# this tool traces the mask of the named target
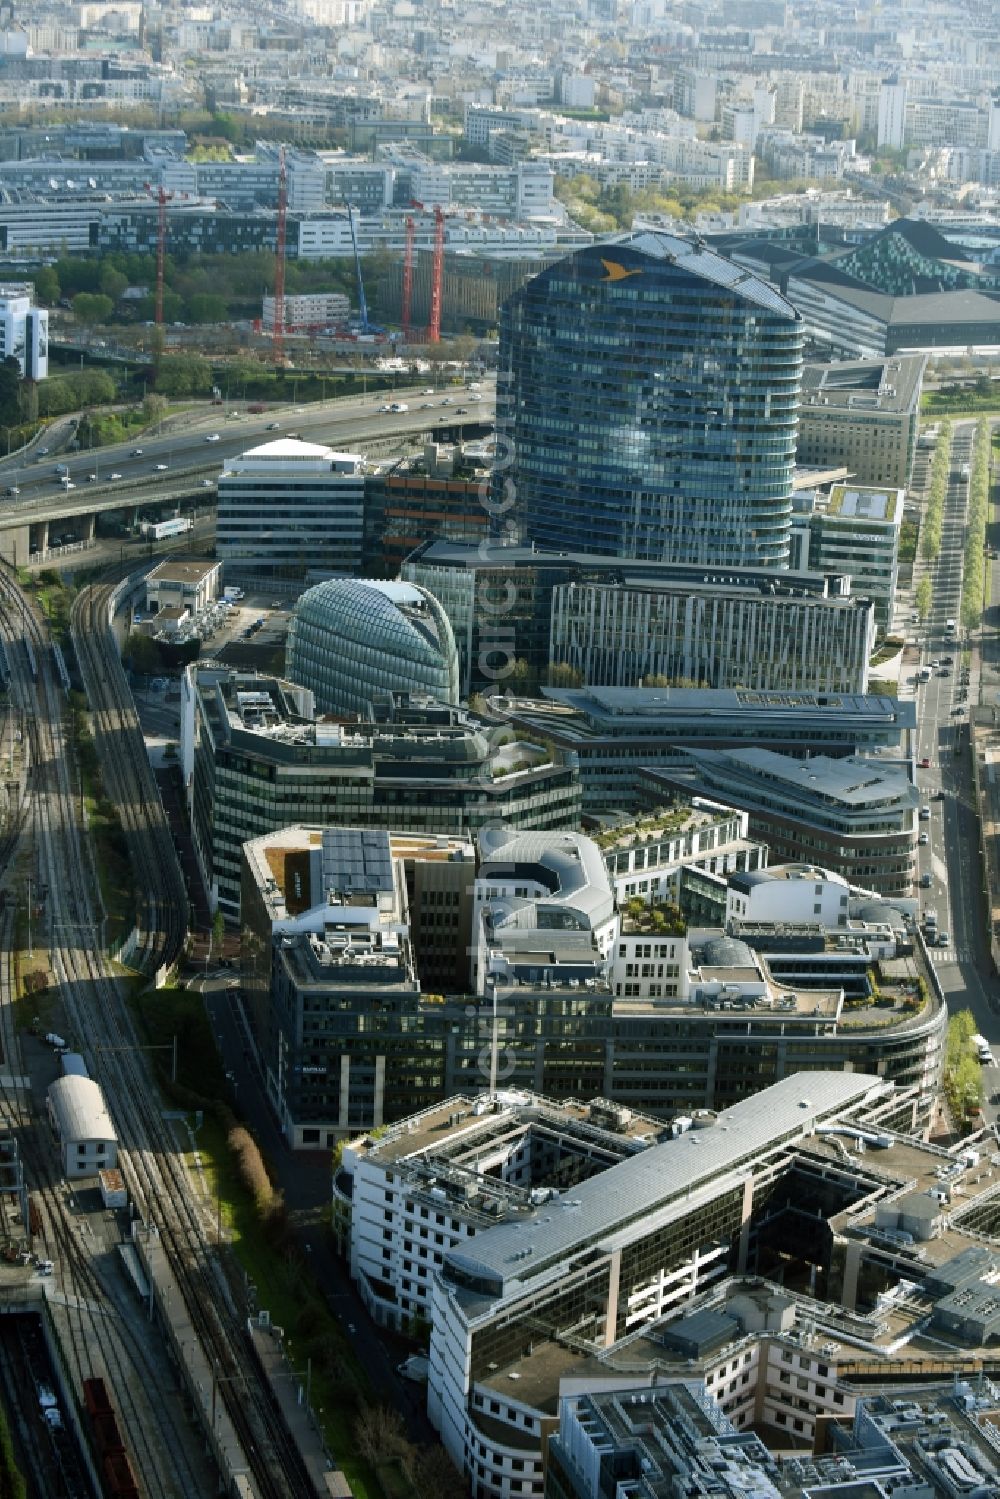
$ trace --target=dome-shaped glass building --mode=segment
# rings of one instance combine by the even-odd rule
[[[440,603],[429,591],[408,583],[361,580],[333,580],[315,586],[303,593],[294,610],[287,643],[287,674],[291,680],[313,691],[318,711],[345,714],[363,712],[376,694],[391,692],[423,692],[451,705],[459,702],[459,667],[452,627]]]

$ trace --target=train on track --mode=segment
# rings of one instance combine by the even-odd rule
[[[140,1499],[140,1490],[119,1430],[117,1416],[108,1394],[104,1379],[93,1377],[83,1381],[84,1404],[90,1424],[90,1432],[99,1466],[105,1499]]]

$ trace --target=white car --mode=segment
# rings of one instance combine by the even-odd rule
[[[110,481],[120,481],[122,478],[122,474],[118,472],[112,472],[109,477]]]
[[[213,433],[208,435],[205,440],[210,443],[220,442],[220,433]]]
[[[165,463],[160,463],[155,466],[155,470],[158,472],[163,472],[168,471],[168,465]]]
[[[208,489],[214,488],[213,481],[209,479],[203,479],[201,482],[203,488]]]

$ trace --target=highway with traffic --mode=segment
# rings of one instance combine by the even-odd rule
[[[208,404],[162,422],[162,430],[123,444],[82,452],[71,450],[72,432],[64,423],[61,443],[51,446],[42,439],[26,452],[0,461],[0,490],[18,490],[0,501],[0,527],[56,516],[72,516],[134,503],[156,504],[158,491],[167,496],[189,482],[193,493],[201,481],[210,489],[225,461],[269,440],[294,436],[339,450],[364,452],[369,444],[437,429],[451,430],[494,420],[494,383],[483,378],[480,391],[453,386],[354,396],[299,407],[281,406],[251,415],[243,407],[237,412]],[[386,410],[393,403],[405,409]],[[68,491],[62,479],[75,486]]]

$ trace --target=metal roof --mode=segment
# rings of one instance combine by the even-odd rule
[[[796,321],[801,318],[797,309],[772,286],[742,266],[718,254],[699,241],[688,240],[665,232],[641,231],[622,241],[617,242],[649,257],[676,265],[679,269],[730,291],[762,308]]]
[[[545,1204],[529,1217],[490,1229],[445,1255],[444,1266],[455,1265],[461,1279],[470,1275],[495,1286],[496,1296],[510,1295],[533,1280],[563,1272],[574,1255],[585,1248],[609,1250],[641,1238],[652,1229],[654,1218],[669,1219],[687,1210],[696,1194],[714,1182],[720,1192],[722,1179],[732,1172],[743,1176],[759,1165],[762,1157],[785,1141],[792,1143],[809,1135],[816,1124],[860,1105],[872,1091],[887,1086],[876,1076],[858,1073],[811,1072],[792,1075],[720,1113],[712,1125],[653,1146],[574,1186],[563,1198]]]
[[[478,835],[480,858],[479,881],[499,876],[506,880],[516,877],[520,867],[539,866],[550,874],[556,883],[547,896],[540,899],[542,905],[563,904],[587,915],[592,927],[609,919],[613,913],[614,900],[605,863],[596,845],[591,839],[571,831],[553,832],[510,831],[502,828],[485,828]]]
[[[82,1143],[94,1140],[116,1142],[117,1136],[98,1083],[87,1077],[71,1075],[59,1079],[48,1088],[47,1097],[61,1143]]]

